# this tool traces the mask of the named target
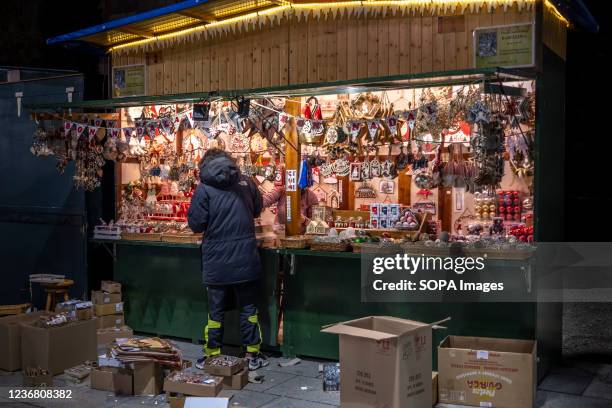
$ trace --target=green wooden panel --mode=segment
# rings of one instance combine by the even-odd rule
[[[469,335],[487,337],[499,337],[533,339],[536,335],[536,305],[532,303],[442,303],[361,303],[360,258],[352,256],[334,257],[311,256],[306,252],[289,251],[295,255],[294,267],[289,269],[289,255],[285,266],[286,286],[286,297],[284,320],[284,343],[282,347],[283,354],[287,356],[301,355],[333,359],[338,359],[338,339],[336,335],[320,333],[321,326],[333,323],[371,315],[387,315],[427,322],[434,322],[449,316],[453,319],[447,324],[448,330],[434,330],[434,346],[444,339],[447,335]],[[436,365],[436,353],[434,348],[434,365]]]
[[[202,340],[204,327],[208,314],[206,291],[202,283],[200,253],[199,247],[191,245],[167,245],[139,243],[118,243],[117,249],[114,278],[123,284],[125,305],[126,321],[135,331],[190,339],[195,342]],[[277,315],[276,300],[276,277],[278,270],[278,256],[276,252],[263,250],[261,254],[265,273],[262,282],[262,295],[259,310],[264,346],[276,346]],[[239,345],[238,313],[233,311],[226,314],[225,343]]]

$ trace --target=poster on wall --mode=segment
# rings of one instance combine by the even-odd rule
[[[113,81],[113,97],[115,98],[119,97],[140,96],[146,95],[146,69],[144,64],[140,64],[136,65],[113,67],[112,79]]]
[[[475,68],[516,67],[530,67],[535,65],[535,41],[534,28],[532,23],[525,24],[506,25],[476,28],[473,33],[474,49],[474,56]]]

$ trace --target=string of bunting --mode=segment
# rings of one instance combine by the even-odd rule
[[[99,129],[105,129],[107,135],[114,139],[120,138],[122,133],[128,143],[134,135],[139,142],[147,135],[154,138],[158,131],[164,134],[168,135],[172,133],[174,128],[187,121],[192,129],[197,124],[193,119],[193,110],[188,110],[176,115],[165,116],[155,119],[138,118],[134,121],[135,127],[117,127],[117,120],[104,120],[99,118],[93,119],[93,124],[70,121],[64,121],[63,126],[64,136],[68,137],[74,129],[75,131],[75,139],[85,135],[91,143]],[[210,130],[202,126],[203,131]]]

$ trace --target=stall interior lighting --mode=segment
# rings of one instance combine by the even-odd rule
[[[394,7],[418,7],[423,10],[427,10],[439,8],[463,9],[474,7],[510,6],[516,4],[534,5],[537,0],[415,0],[391,0],[387,1],[365,0],[363,1],[349,1],[322,3],[302,3],[276,2],[277,6],[266,9],[195,26],[165,34],[157,34],[152,37],[128,42],[111,47],[108,52],[115,51],[129,47],[151,44],[157,41],[170,39],[227,25],[251,20],[260,17],[273,15],[291,9],[320,11],[324,9],[333,9],[354,7],[359,8],[379,7],[383,6]],[[549,0],[544,0],[545,5],[558,20],[568,27],[570,23]],[[221,15],[221,11],[215,14]]]

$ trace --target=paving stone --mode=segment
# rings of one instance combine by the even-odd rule
[[[331,405],[338,405],[340,396],[338,392],[326,392],[322,390],[322,382],[320,379],[299,376],[285,382],[267,390],[266,393],[287,397]]]
[[[604,364],[587,361],[566,360],[565,362],[560,365],[556,366],[551,369],[551,373],[558,374],[565,374],[581,376],[602,377],[612,374],[612,365],[608,364]]]
[[[263,371],[273,371],[308,377],[314,378],[321,377],[321,373],[319,371],[319,365],[329,361],[302,360],[300,363],[293,366],[285,367],[281,367],[277,365],[280,363],[289,361],[289,359],[277,358],[269,358],[270,362],[268,366],[261,369]]]
[[[601,380],[596,378],[591,383],[584,392],[583,395],[587,397],[593,397],[603,399],[612,400],[612,377],[606,381]],[[612,402],[610,404],[612,407]]]
[[[536,404],[536,408],[610,408],[610,400],[597,399],[566,394],[543,391],[537,392]]]
[[[292,398],[287,398],[283,397],[276,400],[263,406],[262,408],[322,408],[339,407],[339,405],[333,405],[316,403],[311,401],[300,400]]]
[[[250,383],[246,385],[245,389],[253,391],[264,391],[283,383],[291,379],[296,377],[296,375],[284,372],[276,371],[268,371],[258,370],[257,372],[262,375],[264,375],[264,381],[260,384]]]
[[[577,395],[581,395],[591,382],[593,378],[585,376],[566,375],[560,374],[548,374],[540,384],[538,388],[542,390],[547,391],[570,394]]]
[[[230,407],[237,405],[241,407],[248,408],[256,408],[261,407],[271,402],[277,398],[277,396],[272,395],[265,393],[259,392],[255,392],[242,389],[244,390],[234,391],[234,392],[230,400]],[[221,395],[220,393],[219,397],[227,397],[227,394]]]

